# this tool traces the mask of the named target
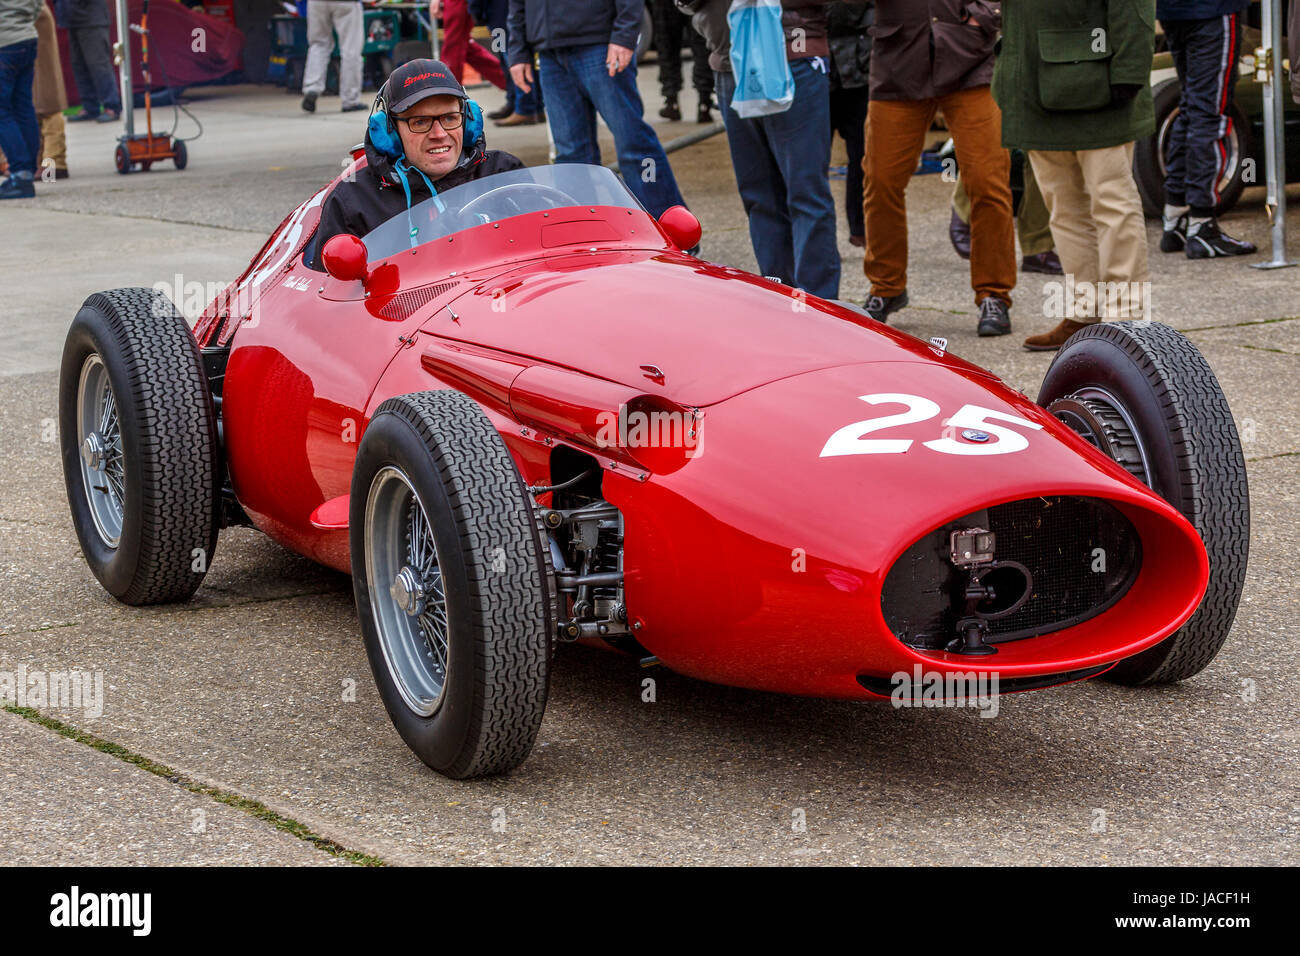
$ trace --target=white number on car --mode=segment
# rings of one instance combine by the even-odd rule
[[[1028,438],[1019,432],[993,423],[991,419],[1034,430],[1041,430],[1042,425],[1017,416],[967,403],[947,420],[941,437],[923,442],[923,446],[937,452],[955,455],[996,455],[1022,451],[1029,446]],[[904,453],[914,444],[914,438],[867,438],[863,436],[888,428],[930,420],[941,414],[940,406],[930,399],[903,393],[878,393],[858,397],[870,405],[899,404],[907,406],[907,411],[852,423],[836,430],[826,442],[819,457],[830,457],[850,455]],[[967,440],[959,442],[957,433]]]

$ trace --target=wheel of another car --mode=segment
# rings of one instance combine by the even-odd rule
[[[1174,122],[1180,111],[1179,105],[1181,88],[1176,77],[1159,82],[1152,90],[1156,123],[1156,133],[1137,142],[1134,154],[1133,171],[1146,216],[1154,218],[1162,214],[1165,197],[1164,188],[1171,135]],[[1246,185],[1247,160],[1252,156],[1249,122],[1239,106],[1234,103],[1229,131],[1224,143],[1226,152],[1224,171],[1218,184],[1219,200],[1215,208],[1215,215],[1223,214],[1237,203]]]
[[[539,730],[547,698],[552,640],[556,627],[550,565],[533,504],[503,440],[476,402],[455,391],[434,391],[390,398],[377,409],[358,448],[350,495],[351,558],[358,615],[369,660],[383,702],[400,736],[424,763],[448,777],[466,778],[507,772],[529,755]]]
[[[90,295],[74,318],[65,342],[59,384],[60,447],[66,488],[76,534],[91,571],[109,593],[125,604],[140,605],[182,601],[194,595],[211,563],[217,539],[219,508],[218,464],[219,448],[214,406],[196,342],[186,322],[164,294],[149,288],[123,288]]]
[[[1209,585],[1199,608],[1182,628],[1156,646],[1123,661],[1105,675],[1109,680],[1134,686],[1178,681],[1198,673],[1214,659],[1229,634],[1242,593],[1249,549],[1249,489],[1243,454],[1229,405],[1206,359],[1185,336],[1168,326],[1153,321],[1091,324],[1069,338],[1049,367],[1037,402],[1116,460],[1184,515],[1202,538],[1209,560]]]

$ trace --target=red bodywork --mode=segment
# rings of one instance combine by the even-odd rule
[[[303,266],[301,252],[315,225],[326,188],[287,219],[241,278],[211,305],[195,331],[203,345],[233,342],[223,386],[224,435],[233,489],[254,524],[283,545],[339,570],[349,570],[346,499],[357,445],[376,406],[393,395],[453,386],[477,400],[497,427],[528,484],[547,485],[554,449],[570,445],[603,465],[603,495],[625,516],[626,603],[640,643],[667,667],[702,680],[796,694],[868,699],[859,677],[907,671],[997,671],[1001,680],[1059,675],[1114,662],[1150,647],[1177,629],[1195,611],[1207,584],[1208,564],[1198,534],[1173,508],[1023,395],[977,367],[849,309],[744,272],[696,260],[678,251],[650,216],[636,209],[588,207],[533,213],[482,226],[372,263],[367,281],[341,281]],[[910,648],[890,633],[880,608],[883,581],[893,562],[921,536],[977,509],[1043,494],[1105,498],[1127,517],[1141,537],[1142,566],[1128,592],[1108,610],[1066,630],[1001,645],[996,656],[976,658]],[[697,453],[658,449],[634,456],[594,439],[596,416],[637,400],[699,411]],[[832,434],[858,421],[899,414],[907,403],[865,405],[859,395],[917,395],[938,405],[938,415],[876,428],[871,437],[914,440],[905,452],[819,457]],[[954,436],[945,419],[967,404],[1024,421],[1008,429],[1029,442],[1015,453],[940,453],[924,443]]]

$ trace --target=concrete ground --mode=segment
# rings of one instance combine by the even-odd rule
[[[1252,555],[1245,597],[1231,638],[1212,666],[1180,686],[1136,691],[1096,682],[1002,699],[998,720],[954,710],[914,711],[730,690],[655,670],[656,703],[641,702],[643,672],[627,659],[567,646],[557,654],[547,714],[534,755],[510,777],[458,784],[428,771],[403,747],[377,698],[358,634],[349,581],[287,552],[248,528],[225,531],[206,583],[189,605],[133,610],[109,599],[85,568],[68,518],[55,436],[57,365],[66,326],[86,294],[101,288],[169,282],[222,284],[238,273],[283,216],[337,170],[363,123],[326,98],[312,117],[282,92],[236,87],[193,92],[206,133],[190,146],[190,168],[119,177],[112,169],[113,128],[69,127],[71,180],[41,186],[37,200],[0,207],[0,269],[5,311],[0,370],[0,672],[78,670],[102,675],[104,705],[0,711],[0,863],[70,862],[705,863],[1297,863],[1300,831],[1296,670],[1287,663],[1300,649],[1293,579],[1300,507],[1300,432],[1292,396],[1300,385],[1300,270],[1255,271],[1242,261],[1193,262],[1152,252],[1156,316],[1187,332],[1208,357],[1232,404],[1245,445],[1253,498]],[[1020,351],[1020,334],[1045,328],[1043,277],[1022,276],[1010,338],[978,340],[966,270],[946,242],[947,184],[925,175],[909,189],[912,305],[894,324],[920,337],[947,336],[950,348],[1033,394],[1051,358]],[[671,156],[682,190],[704,225],[704,257],[744,268],[755,266],[723,136]],[[490,142],[535,164],[547,158],[544,127],[489,132]],[[1266,246],[1262,190],[1252,189],[1224,225]],[[860,301],[868,290],[841,215],[842,297]],[[657,110],[652,69],[641,77],[649,115]],[[654,120],[664,141],[697,128]],[[1291,215],[1292,257],[1300,259],[1300,215]]]

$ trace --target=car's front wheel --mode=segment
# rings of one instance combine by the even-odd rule
[[[212,561],[219,525],[219,450],[215,410],[196,341],[185,321],[165,295],[148,288],[122,288],[90,295],[74,318],[64,347],[59,388],[61,456],[72,519],[88,566],[106,590],[123,603],[138,605],[183,601],[194,594]]]
[[[369,423],[358,450],[350,496],[351,559],[357,608],[369,660],[382,699],[400,736],[425,764],[452,778],[464,778],[505,772],[519,765],[530,753],[540,726],[548,692],[551,638],[555,628],[549,565],[530,499],[504,441],[476,403],[454,390],[403,395],[382,403]]]
[[[1244,459],[1233,417],[1224,395],[1205,358],[1187,338],[1169,326],[1149,321],[1090,324],[1067,340],[1048,369],[1037,401],[1174,506],[1194,526],[1205,546],[1210,565],[1208,588],[1199,608],[1179,630],[1153,648],[1120,662],[1104,676],[1113,682],[1135,685],[1175,682],[1196,674],[1214,659],[1230,632],[1243,589],[1249,549],[1249,489]]]

